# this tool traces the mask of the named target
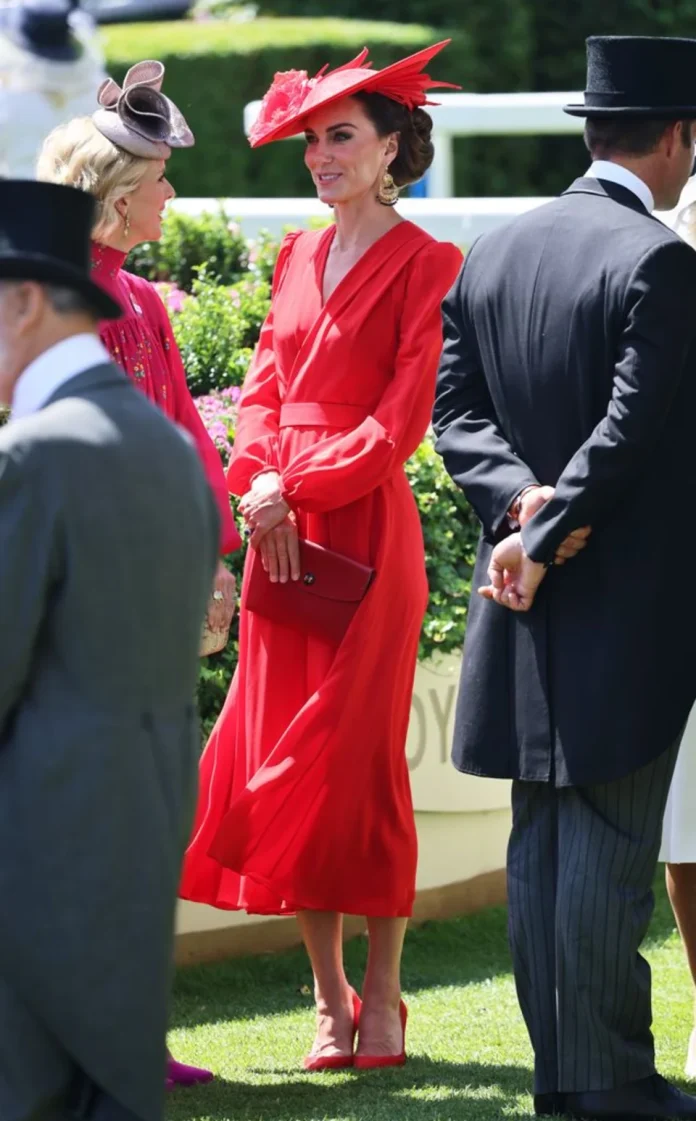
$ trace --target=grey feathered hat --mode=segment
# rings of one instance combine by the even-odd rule
[[[194,137],[183,115],[172,101],[161,92],[165,69],[161,61],[147,60],[134,65],[126,74],[122,88],[111,78],[103,82],[98,92],[99,109],[93,114],[93,121],[100,132],[116,146],[136,157],[147,159],[168,159],[173,148],[186,148],[194,146]]]

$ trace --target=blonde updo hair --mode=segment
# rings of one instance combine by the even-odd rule
[[[117,201],[134,192],[142,181],[151,161],[133,156],[116,146],[99,131],[90,117],[79,117],[53,130],[44,142],[37,164],[37,180],[75,187],[93,195],[98,204],[92,236],[96,241],[105,241],[121,227],[121,218],[115,205]]]

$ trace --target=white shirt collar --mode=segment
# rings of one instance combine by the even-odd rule
[[[585,176],[600,179],[620,185],[633,193],[645,207],[649,214],[654,210],[654,198],[650,189],[640,177],[622,165],[606,160],[595,160]]]
[[[111,361],[110,356],[96,335],[84,333],[68,338],[50,348],[37,358],[23,371],[15,385],[12,404],[12,420],[38,412],[64,383],[87,370]]]

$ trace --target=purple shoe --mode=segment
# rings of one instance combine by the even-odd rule
[[[177,1086],[191,1086],[211,1082],[214,1078],[213,1073],[208,1070],[179,1062],[170,1055],[167,1059],[166,1080],[166,1088],[171,1089]]]

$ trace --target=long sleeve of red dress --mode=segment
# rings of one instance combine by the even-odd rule
[[[113,361],[122,368],[138,388],[174,422],[186,430],[194,440],[209,483],[219,507],[221,519],[220,551],[223,555],[240,547],[241,543],[230,507],[229,497],[220,456],[199,415],[188,389],[185,372],[166,309],[153,285],[123,269],[125,253],[95,243],[92,248],[92,279],[107,291],[123,308],[121,319],[100,323],[100,336]]]
[[[262,327],[253,359],[245,380],[243,392],[239,404],[238,421],[234,444],[234,453],[228,469],[227,482],[230,492],[241,496],[247,493],[255,476],[267,470],[279,471],[279,449],[278,445],[280,404],[274,349],[273,312],[272,307]],[[291,232],[282,242],[275,268],[272,293],[274,300],[285,276],[293,246],[300,232]]]
[[[321,512],[338,507],[337,495],[342,506],[352,503],[380,486],[395,469],[401,467],[417,448],[426,433],[431,417],[437,367],[442,347],[441,305],[443,288],[433,284],[433,276],[444,278],[446,288],[453,284],[461,265],[461,252],[452,244],[432,242],[423,248],[413,262],[408,279],[392,379],[372,414],[354,429],[317,442],[300,452],[283,471],[281,479],[283,495],[290,505],[309,512]]]

